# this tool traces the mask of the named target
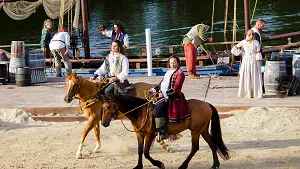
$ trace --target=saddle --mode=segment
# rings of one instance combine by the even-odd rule
[[[129,82],[127,79],[122,83],[120,82],[115,82],[115,92],[113,93],[118,94],[125,95],[129,90],[133,89],[133,87]]]

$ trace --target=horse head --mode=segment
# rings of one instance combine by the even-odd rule
[[[114,98],[104,95],[103,97],[102,114],[101,125],[105,126],[103,127],[107,127],[111,124],[110,123],[113,119],[117,119],[118,117],[118,112],[117,105],[113,99]]]
[[[79,93],[80,88],[81,78],[78,76],[77,76],[76,72],[72,74],[66,74],[68,75],[65,81],[66,83],[66,88],[67,92],[64,98],[64,100],[68,103],[70,103],[76,95],[77,94]]]

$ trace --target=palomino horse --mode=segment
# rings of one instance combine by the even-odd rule
[[[82,133],[80,144],[76,153],[76,158],[82,158],[82,153],[83,143],[88,133],[94,128],[94,132],[96,139],[96,146],[91,153],[97,153],[101,147],[99,121],[101,120],[102,110],[102,98],[99,94],[100,90],[104,88],[108,81],[103,81],[98,84],[93,82],[91,82],[82,77],[79,76],[75,73],[67,76],[66,81],[66,86],[67,92],[64,99],[69,104],[73,99],[75,97],[79,99],[80,104],[82,112],[88,120],[87,124]],[[140,97],[144,97],[144,92],[154,86],[153,84],[143,83],[137,83],[133,85],[133,89],[127,93],[130,95]],[[159,143],[166,151],[170,151],[163,141]]]
[[[214,169],[219,168],[220,164],[217,153],[225,160],[230,158],[228,150],[223,142],[218,112],[214,106],[201,100],[190,99],[188,103],[190,110],[190,117],[181,122],[173,123],[169,122],[167,125],[167,130],[170,135],[175,135],[187,129],[191,129],[192,145],[191,152],[179,168],[179,169],[183,169],[187,168],[190,161],[194,155],[199,149],[199,139],[201,135],[208,144],[212,151],[213,157],[213,164],[211,168]],[[165,168],[163,163],[152,158],[149,153],[153,138],[154,139],[156,130],[154,117],[149,114],[152,114],[153,106],[150,101],[135,97],[130,96],[114,95],[103,104],[102,124],[104,127],[108,127],[112,118],[115,118],[124,115],[131,121],[133,127],[136,132],[138,144],[138,163],[135,169],[139,169],[143,168],[142,159],[142,153],[153,165],[159,168]],[[210,121],[211,119],[211,134],[208,132]]]

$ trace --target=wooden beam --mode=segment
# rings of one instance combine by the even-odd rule
[[[32,119],[35,121],[40,121],[55,122],[72,122],[76,121],[83,122],[87,120],[85,117],[81,116],[49,116],[51,117],[47,116],[32,116]]]
[[[88,22],[88,13],[87,4],[87,0],[81,0],[82,19],[82,30],[83,34],[82,41],[84,46],[84,50],[85,58],[88,59],[90,58],[90,50],[89,39]]]
[[[261,51],[264,53],[268,53],[272,52],[281,51],[283,49],[287,49],[295,47],[300,47],[300,42],[294,42],[296,43],[292,43],[285,45],[278,46],[267,48],[265,48]]]
[[[263,42],[268,41],[282,39],[293,37],[298,36],[300,36],[300,31],[296,31],[298,32],[291,32],[289,33],[276,35],[263,38],[262,40]]]
[[[244,0],[244,15],[245,29],[245,36],[247,32],[250,28],[250,20],[249,5],[249,0]]]
[[[76,107],[40,107],[42,108],[36,107],[28,107],[24,108],[20,108],[23,110],[31,113],[32,114],[36,115],[40,115],[57,114],[78,114],[78,108]]]

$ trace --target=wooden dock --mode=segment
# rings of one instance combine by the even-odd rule
[[[1,95],[0,109],[14,109],[16,108],[31,112],[31,113],[40,116],[35,118],[40,120],[69,121],[81,121],[85,119],[81,116],[77,116],[78,99],[69,104],[65,103],[63,99],[66,92],[64,79],[65,77],[47,77],[47,83],[42,83],[25,87],[19,87],[13,84],[1,85],[0,88]],[[252,107],[287,107],[300,108],[299,103],[300,95],[294,96],[289,96],[286,98],[278,98],[274,95],[264,95],[262,99],[255,99],[237,98],[238,84],[238,77],[223,77],[217,78],[212,78],[210,82],[210,88],[205,99],[205,94],[207,90],[207,86],[209,81],[209,77],[204,77],[200,79],[192,79],[187,76],[183,87],[183,91],[187,99],[195,99],[204,100],[214,105],[220,113],[229,112],[235,110],[246,110]],[[129,79],[131,83],[144,82],[155,84],[160,82],[163,77],[130,77]],[[70,116],[70,118],[64,117],[66,116]]]

